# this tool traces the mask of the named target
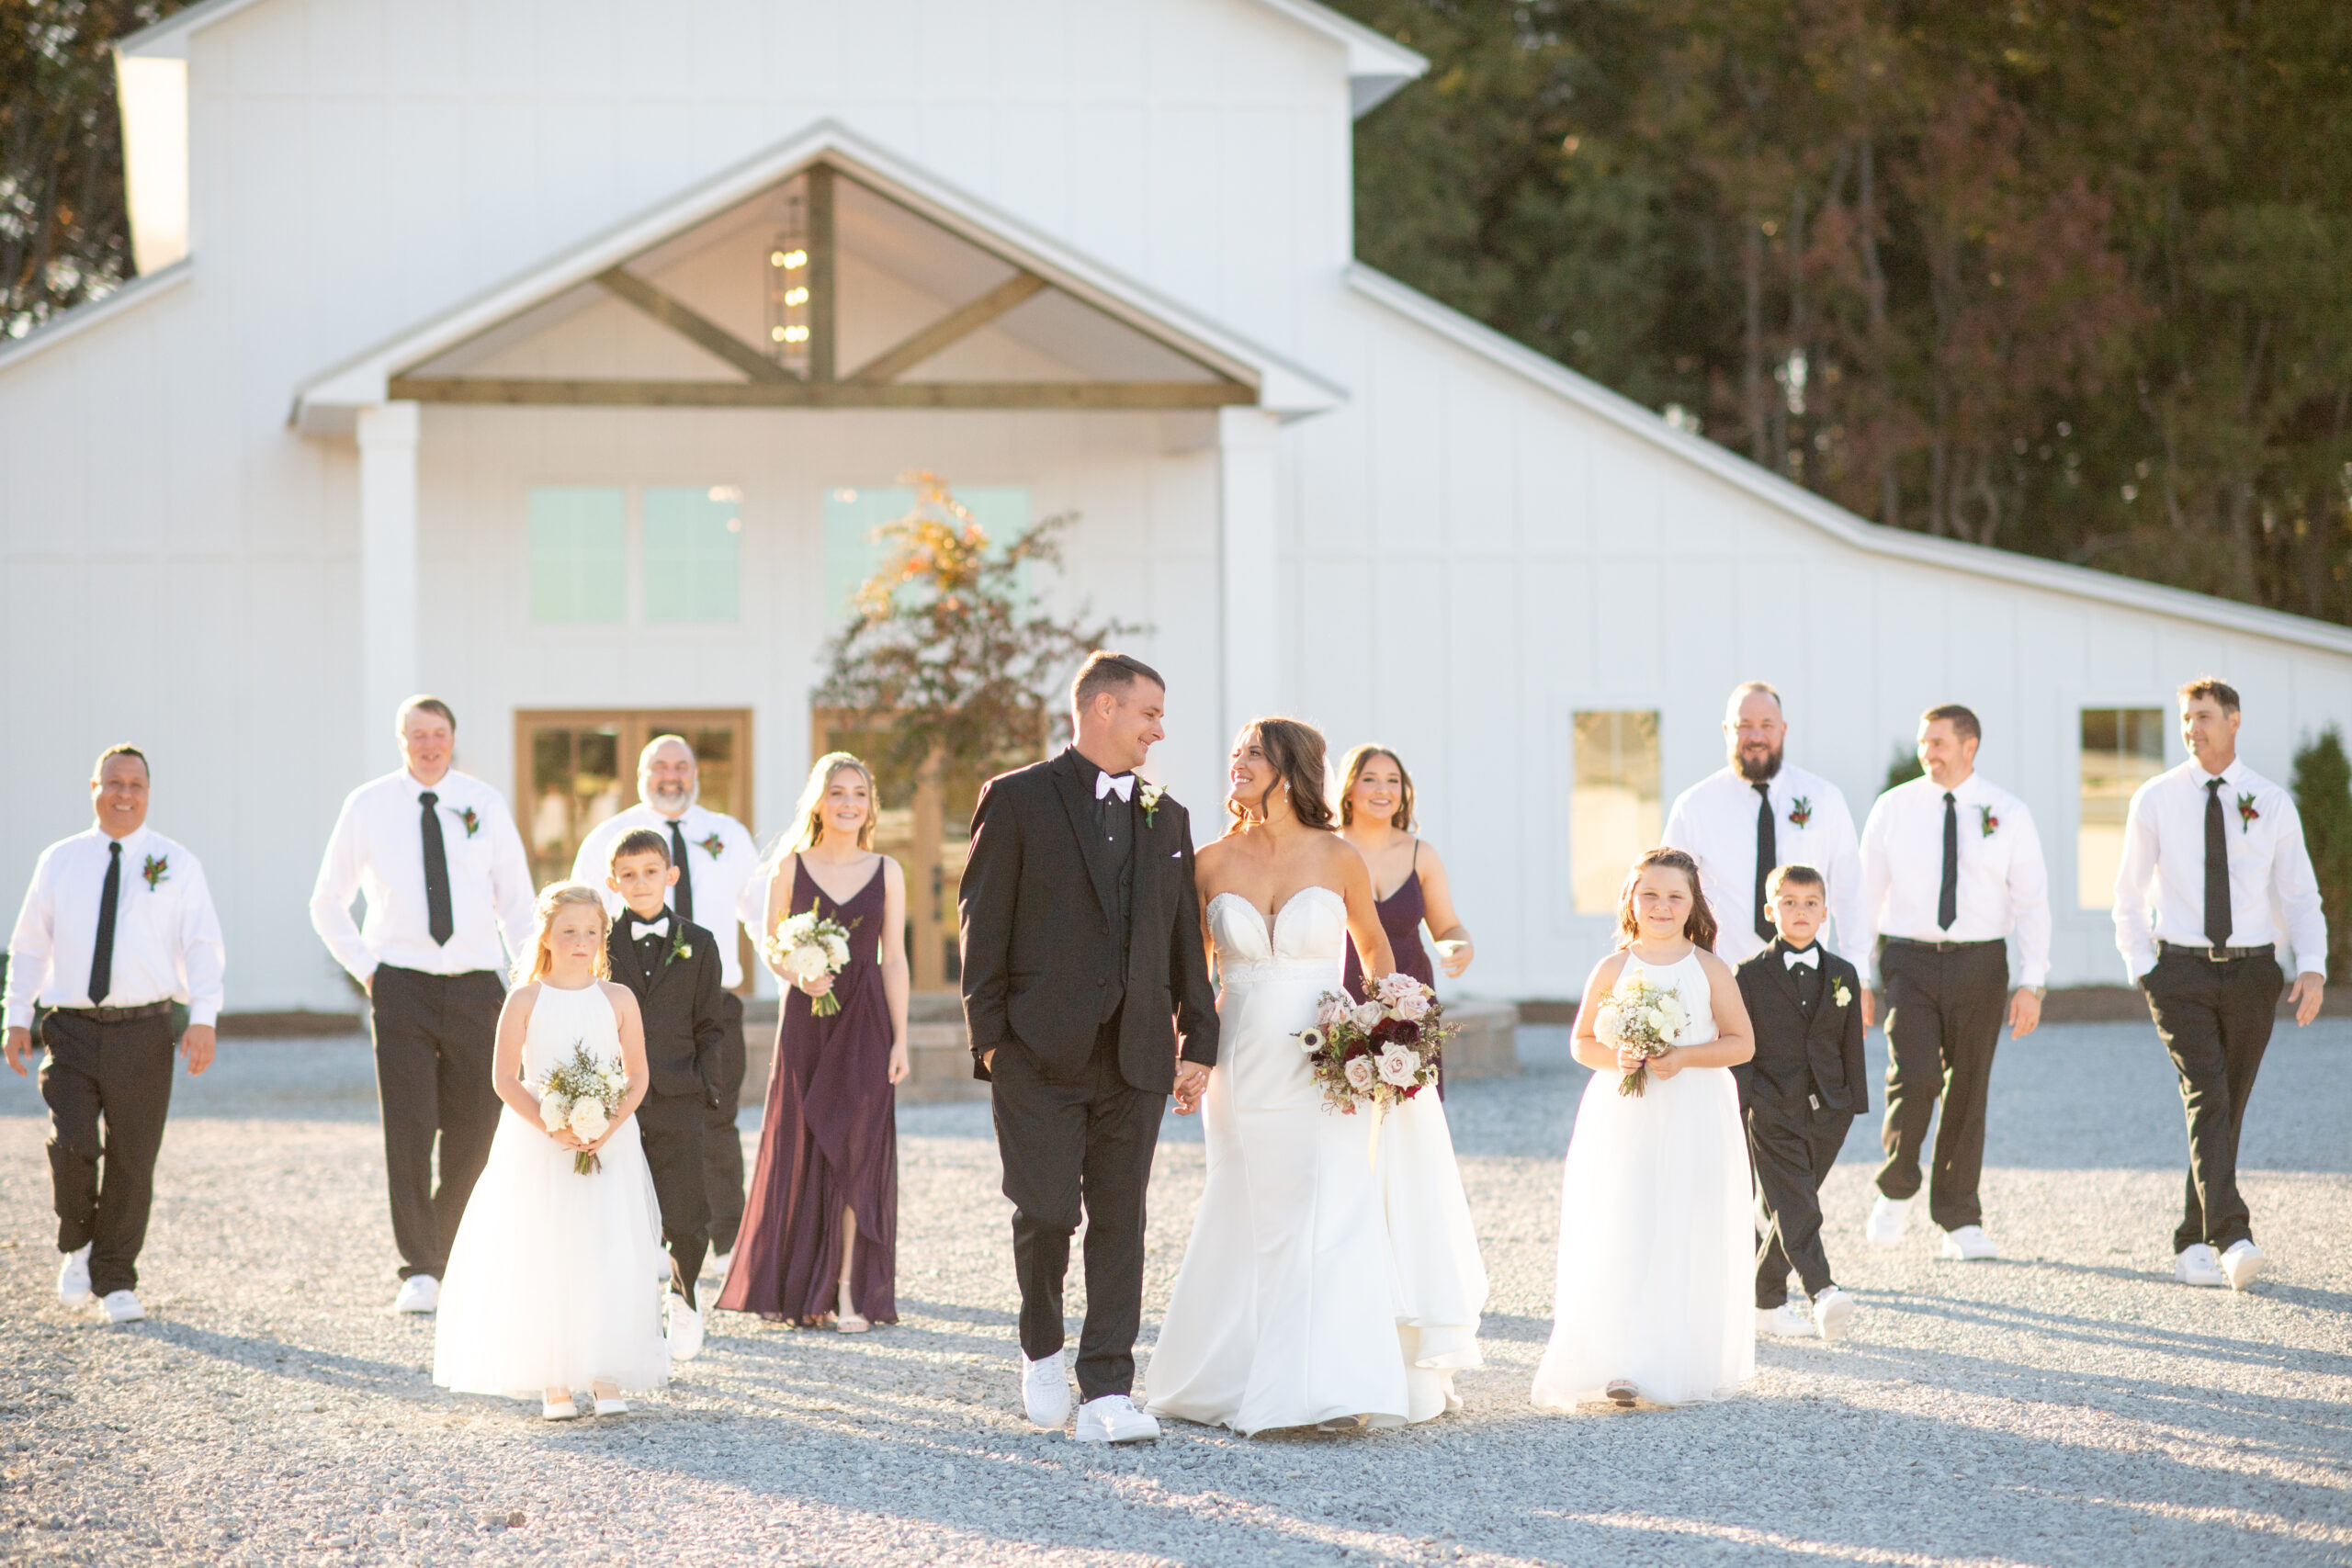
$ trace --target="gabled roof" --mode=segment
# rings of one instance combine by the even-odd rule
[[[1352,291],[1579,407],[1644,442],[1660,447],[1853,548],[1882,557],[2163,615],[2336,653],[2352,653],[2352,628],[2090,569],[1871,523],[1702,436],[1673,427],[1656,412],[1360,262],[1345,275]]]
[[[17,340],[0,338],[0,375],[43,351],[70,340],[85,331],[187,282],[192,275],[192,263],[184,259],[152,273],[130,280],[95,299],[84,301],[49,319]]]

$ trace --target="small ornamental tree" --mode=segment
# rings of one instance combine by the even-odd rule
[[[2352,759],[2348,759],[2338,729],[2332,725],[2299,748],[2292,762],[2291,788],[2321,893],[2328,930],[2327,980],[2338,984],[2352,974]]]

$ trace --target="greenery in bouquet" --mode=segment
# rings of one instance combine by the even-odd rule
[[[542,1123],[550,1134],[567,1128],[584,1142],[593,1143],[606,1133],[627,1086],[620,1063],[603,1061],[589,1055],[583,1041],[576,1041],[568,1058],[548,1072],[537,1086]],[[601,1169],[600,1156],[584,1148],[575,1153],[574,1172],[590,1175]]]
[[[1374,985],[1362,1003],[1338,992],[1325,992],[1319,1000],[1316,1023],[1292,1035],[1310,1059],[1312,1073],[1324,1096],[1325,1109],[1352,1115],[1364,1104],[1384,1111],[1437,1084],[1443,1043],[1459,1029],[1444,1021],[1442,1006],[1430,987],[1402,973],[1390,973]]]
[[[1657,985],[1643,976],[1623,979],[1600,1007],[1595,1021],[1595,1037],[1603,1044],[1616,1050],[1634,1052],[1645,1059],[1620,1078],[1619,1094],[1641,1097],[1645,1090],[1648,1060],[1665,1055],[1689,1022],[1688,1010],[1675,988]]]
[[[764,945],[769,958],[781,974],[797,982],[812,981],[824,975],[840,973],[848,964],[851,954],[849,944],[850,930],[835,920],[820,915],[813,901],[809,908],[781,919]],[[811,998],[812,1015],[826,1018],[840,1012],[839,997],[830,992]]]

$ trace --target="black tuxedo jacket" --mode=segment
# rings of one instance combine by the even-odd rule
[[[1016,1042],[1035,1056],[1047,1077],[1072,1079],[1082,1074],[1095,1044],[1104,988],[1125,970],[1118,1052],[1123,1078],[1136,1089],[1164,1093],[1172,1089],[1181,1032],[1182,1059],[1209,1066],[1216,1062],[1219,1025],[1204,949],[1188,815],[1173,799],[1161,798],[1149,823],[1136,807],[1129,939],[1122,955],[1112,908],[1117,896],[1115,865],[1096,833],[1095,766],[1070,749],[1055,759],[995,777],[984,787],[975,811],[969,857],[958,891],[962,991],[978,1078],[989,1078],[981,1055]]]
[[[640,942],[628,940],[628,925],[625,907],[608,935],[607,953],[612,980],[628,987],[637,997],[642,1018],[651,1091],[665,1096],[695,1096],[710,1108],[718,1105],[714,1085],[727,1029],[722,1011],[722,969],[716,937],[702,926],[671,914],[671,931],[648,968]]]
[[[1754,1104],[1759,1100],[1803,1104],[1807,1094],[1818,1096],[1822,1109],[1860,1113],[1869,1110],[1860,998],[1862,988],[1855,965],[1823,948],[1820,953],[1822,986],[1810,1020],[1799,1006],[1797,984],[1784,958],[1791,948],[1777,937],[1769,946],[1739,966],[1736,976],[1754,1029],[1755,1050],[1750,1061],[1735,1067],[1744,1103]],[[1841,1006],[1835,994],[1841,984],[1849,1000]]]

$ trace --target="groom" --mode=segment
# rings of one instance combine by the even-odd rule
[[[1075,1365],[1081,1395],[1077,1440],[1121,1442],[1157,1438],[1159,1424],[1130,1403],[1143,1272],[1146,1191],[1164,1104],[1172,1089],[1183,1113],[1196,1104],[1216,1058],[1219,1026],[1206,968],[1187,813],[1134,774],[1162,733],[1165,682],[1139,660],[1100,650],[1089,657],[1072,686],[1074,744],[1053,759],[991,779],[975,807],[969,858],[959,889],[962,989],[978,1077],[989,1081],[1013,1229],[1024,1405],[1034,1425],[1058,1429],[1070,1410],[1063,1367],[1063,1286],[1071,1238],[1084,1214],[1088,1309]]]

